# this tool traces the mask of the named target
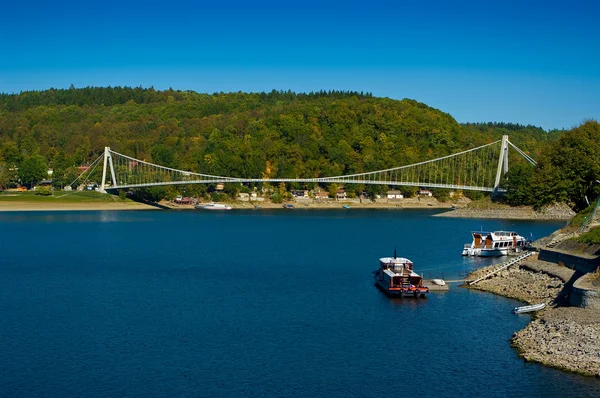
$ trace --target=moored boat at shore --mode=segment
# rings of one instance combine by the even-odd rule
[[[472,231],[473,243],[464,245],[462,255],[468,256],[494,257],[508,255],[510,251],[517,252],[525,250],[530,243],[527,239],[513,231],[502,231],[488,232]]]
[[[196,209],[215,210],[230,210],[233,208],[232,207],[226,204],[221,204],[213,202],[209,202],[211,203],[205,204],[203,205],[199,204],[195,206]]]
[[[523,313],[534,312],[545,308],[546,304],[544,303],[540,303],[538,304],[528,305],[526,306],[516,307],[511,311],[515,314],[519,314]]]
[[[412,261],[405,258],[397,258],[395,254],[393,258],[389,257],[380,258],[379,262],[380,264],[379,269],[373,272],[375,283],[384,293],[391,297],[402,297],[406,296],[418,298],[423,297],[429,292],[429,288],[423,285],[423,277],[414,272]]]

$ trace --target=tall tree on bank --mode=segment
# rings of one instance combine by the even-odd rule
[[[556,202],[571,202],[577,210],[587,207],[586,197],[591,198],[597,197],[600,192],[600,188],[596,181],[600,179],[600,124],[596,121],[588,121],[578,127],[565,133],[556,141],[551,143],[549,150],[543,153],[531,179],[535,206],[539,207]]]
[[[11,178],[8,165],[6,163],[0,162],[0,190],[5,189],[6,189]]]
[[[533,190],[531,186],[531,182],[534,172],[534,168],[531,164],[519,163],[511,166],[509,170],[504,177],[503,187],[507,190],[505,197],[507,203],[513,206],[525,205],[529,205],[533,204],[534,200]]]
[[[37,182],[42,180],[48,176],[48,167],[46,161],[44,157],[40,155],[35,155],[25,159],[21,164],[19,168],[19,177],[22,183],[31,187]]]

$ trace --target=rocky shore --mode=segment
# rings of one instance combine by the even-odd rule
[[[600,310],[560,306],[568,304],[568,296],[570,288],[577,276],[573,270],[560,265],[538,260],[536,255],[470,287],[471,288],[490,292],[522,301],[529,304],[546,303],[546,309],[535,314],[531,323],[524,329],[514,334],[511,344],[525,360],[538,362],[547,366],[588,375],[600,376]],[[474,272],[466,278],[472,280],[489,273],[492,267],[485,267]]]
[[[545,208],[539,211],[535,211],[532,206],[525,206],[513,207],[506,205],[494,204],[487,207],[482,207],[472,206],[460,207],[455,210],[435,215],[441,217],[470,218],[508,219],[548,220],[570,220],[576,213],[565,204],[556,204]]]

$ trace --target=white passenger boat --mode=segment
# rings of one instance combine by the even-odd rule
[[[196,209],[217,210],[230,210],[233,208],[232,207],[226,204],[219,204],[214,202],[210,202],[210,203],[204,205],[200,205],[200,204],[195,206]]]
[[[540,303],[538,304],[530,305],[518,307],[516,307],[511,311],[515,314],[525,313],[537,311],[545,308],[546,304],[544,303]]]
[[[473,240],[471,244],[465,244],[462,253],[463,256],[471,256],[492,257],[508,255],[509,251],[517,252],[525,250],[530,242],[527,239],[513,231],[506,231],[484,232],[472,231]]]

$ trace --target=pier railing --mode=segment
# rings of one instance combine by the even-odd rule
[[[481,277],[475,280],[470,282],[469,285],[473,285],[505,269],[506,269],[512,265],[513,265],[534,254],[534,252],[530,251],[512,260],[508,261],[492,271]]]

